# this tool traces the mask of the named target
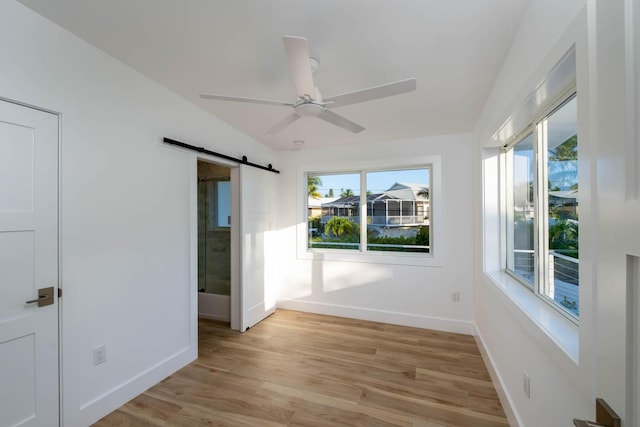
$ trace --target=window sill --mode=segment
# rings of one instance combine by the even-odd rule
[[[410,254],[403,254],[384,252],[368,252],[364,253],[357,251],[315,249],[303,251],[297,255],[299,259],[327,261],[353,262],[366,263],[396,265],[416,266],[425,267],[441,267],[441,265],[433,255],[429,254],[422,254],[418,256]]]
[[[577,365],[579,361],[579,327],[547,304],[506,273],[502,272],[485,272],[486,276],[490,279],[497,294],[503,301],[512,303],[567,356]]]

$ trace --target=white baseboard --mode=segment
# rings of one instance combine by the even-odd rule
[[[213,315],[205,313],[198,313],[198,318],[213,320],[225,322],[230,322],[230,320],[228,317],[220,316]]]
[[[78,425],[91,425],[106,415],[113,411],[167,377],[193,361],[197,358],[197,348],[188,347],[169,357],[125,382],[117,386],[100,396],[80,406],[80,410],[77,417]]]
[[[231,308],[230,296],[204,293],[199,291],[198,296],[198,316],[204,318],[229,322],[230,318],[230,306]]]
[[[474,335],[478,346],[486,365],[503,408],[507,417],[510,427],[519,427],[523,426],[522,420],[521,420],[505,387],[502,378],[497,370],[493,359],[485,344],[485,342],[476,326]]]
[[[473,322],[467,321],[403,313],[346,306],[305,301],[297,300],[280,300],[278,303],[278,308],[342,317],[385,323],[443,331],[462,334],[473,335],[475,330]]]

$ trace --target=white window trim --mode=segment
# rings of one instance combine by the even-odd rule
[[[561,356],[573,366],[578,366],[580,349],[580,328],[534,294],[531,289],[509,274],[503,268],[506,261],[506,225],[504,207],[505,196],[502,182],[504,170],[501,163],[503,153],[498,147],[490,149],[489,156],[484,159],[482,176],[485,187],[484,192],[488,190],[486,186],[488,182],[495,183],[496,195],[487,203],[483,203],[483,281],[487,282],[487,289],[493,293],[503,305],[507,309],[520,321],[521,325],[535,337],[543,336],[559,350],[557,354]],[[490,244],[486,241],[496,242],[493,233],[487,234],[487,230],[497,230],[498,245]]]
[[[297,179],[297,224],[296,235],[298,259],[384,264],[431,267],[441,267],[442,263],[445,241],[442,237],[444,221],[440,199],[442,194],[441,189],[441,156],[419,156],[418,157],[365,161],[318,163],[298,167],[296,175]],[[324,174],[337,173],[350,173],[364,171],[372,171],[414,169],[424,168],[425,166],[430,168],[430,210],[430,253],[424,254],[389,252],[340,250],[336,249],[308,249],[307,244],[308,235],[307,230],[307,203],[308,199],[307,190],[307,174],[320,173]]]
[[[540,159],[539,146],[540,130],[539,125],[564,105],[577,97],[575,80],[569,87],[562,91],[560,95],[537,115],[502,148],[500,156],[500,189],[501,235],[500,239],[501,243],[501,261],[502,274],[529,291],[534,296],[574,325],[579,326],[579,317],[570,313],[548,298],[544,293],[542,287],[549,284],[545,282],[542,284],[540,275],[547,277],[547,268],[543,261],[545,257],[539,254],[546,254],[548,250],[543,228],[540,224],[548,224],[548,219],[543,214],[544,210],[540,196],[541,192],[538,188],[539,182],[546,182],[546,175],[542,173],[544,168]],[[506,153],[529,134],[533,135],[535,168],[534,179],[534,194],[536,210],[536,221],[535,229],[537,233],[534,242],[534,250],[537,254],[536,261],[535,278],[533,287],[507,268],[507,227],[509,215],[507,211],[508,195],[508,180]],[[573,341],[565,334],[561,334],[568,343]],[[519,298],[513,300],[517,303],[527,303]],[[570,355],[574,352],[563,347],[566,353]],[[543,186],[543,191],[546,196],[546,191]],[[496,282],[496,275],[492,277]],[[505,282],[501,278],[499,282]]]

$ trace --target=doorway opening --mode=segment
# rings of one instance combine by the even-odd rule
[[[198,218],[197,222],[198,234],[198,314],[200,318],[211,319],[230,323],[231,317],[232,246],[231,231],[232,216],[231,201],[231,169],[225,166],[198,160],[197,167],[197,210]]]

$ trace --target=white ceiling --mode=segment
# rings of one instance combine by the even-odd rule
[[[472,129],[506,55],[528,0],[226,0],[20,0],[24,4],[254,138],[276,149],[293,149],[293,140],[305,140],[305,147],[361,143],[468,131]],[[283,34],[308,38],[312,55],[320,60],[320,68],[315,77],[316,86],[327,97],[413,77],[417,78],[417,91],[392,97],[339,108],[333,110],[367,129],[356,135],[316,118],[302,118],[276,135],[265,135],[268,129],[291,112],[290,108],[199,99],[199,93],[206,93],[295,102],[295,95],[282,38]]]

